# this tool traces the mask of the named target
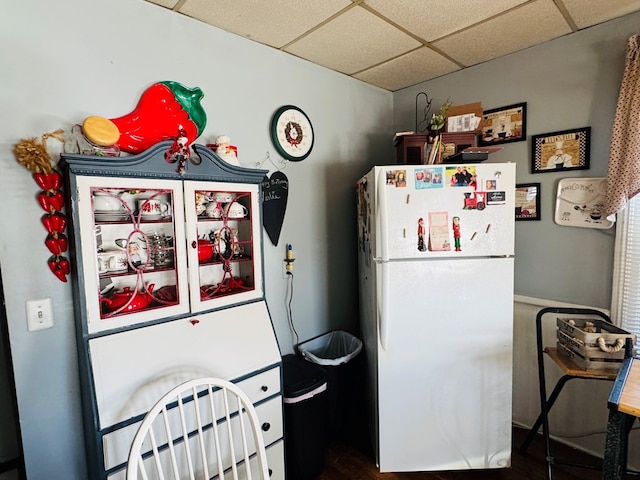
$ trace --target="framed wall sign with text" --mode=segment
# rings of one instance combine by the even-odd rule
[[[537,135],[532,135],[532,146],[531,173],[538,173],[570,170],[589,169],[590,151],[590,127],[561,131]]]

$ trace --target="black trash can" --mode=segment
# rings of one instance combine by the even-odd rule
[[[287,478],[293,480],[314,480],[322,472],[324,465],[325,448],[327,441],[327,376],[324,370],[298,356],[292,354],[283,356],[283,376],[285,439]]]
[[[327,373],[328,387],[328,442],[339,442],[345,440],[351,417],[353,412],[358,410],[358,406],[354,405],[355,392],[353,387],[356,383],[357,369],[353,360],[361,351],[363,345],[361,340],[347,332],[341,331],[332,331],[299,344],[298,349],[302,355],[307,361],[320,366]]]

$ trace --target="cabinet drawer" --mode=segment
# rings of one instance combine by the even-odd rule
[[[285,480],[284,446],[284,439],[266,448],[268,465],[270,474],[269,480]]]
[[[280,369],[276,367],[254,376],[250,377],[238,382],[238,386],[247,394],[251,401],[251,402],[255,404],[267,398],[280,393]]]
[[[141,422],[138,422],[104,436],[103,442],[103,446],[105,461],[105,471],[118,466],[126,464],[128,458],[130,446]],[[260,421],[261,429],[265,445],[270,446],[280,441],[283,437],[282,404],[282,398],[279,396],[256,407],[257,414]],[[116,472],[108,478],[112,479],[119,478]],[[253,446],[250,441],[249,445],[252,450]],[[174,431],[179,431],[179,427],[176,427]]]
[[[285,480],[284,444],[284,440],[280,440],[266,449],[268,466],[270,474],[269,480]],[[107,480],[126,480],[126,469],[125,468],[107,476]],[[256,456],[252,460],[252,465],[257,463]]]

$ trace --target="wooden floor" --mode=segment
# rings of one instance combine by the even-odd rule
[[[513,428],[513,451],[511,468],[504,469],[448,472],[392,473],[379,473],[369,448],[350,442],[335,444],[327,449],[324,469],[317,480],[375,480],[379,479],[390,480],[546,480],[546,465],[542,438],[538,435],[530,447],[526,457],[519,453],[519,448],[527,433],[519,428]],[[553,480],[598,480],[602,478],[601,472],[597,470],[559,465],[553,465]],[[553,443],[552,452],[555,459],[597,465],[602,461],[590,457],[579,451],[560,444]]]

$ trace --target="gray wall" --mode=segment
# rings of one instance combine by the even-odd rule
[[[357,330],[357,297],[354,181],[371,166],[391,156],[392,94],[293,57],[138,0],[25,0],[5,3],[0,20],[0,168],[0,203],[3,207],[0,254],[27,472],[29,480],[56,478],[72,480],[85,478],[74,326],[70,285],[60,282],[48,270],[44,230],[39,220],[43,213],[35,199],[38,189],[29,172],[15,161],[11,148],[21,138],[36,137],[59,128],[67,129],[89,115],[119,116],[133,110],[143,90],[156,81],[171,80],[202,88],[208,124],[198,143],[211,143],[218,134],[228,134],[239,149],[240,162],[249,168],[277,155],[269,139],[269,121],[275,109],[286,104],[298,105],[309,115],[317,135],[314,150],[304,162],[286,164],[283,171],[290,179],[290,198],[279,246],[273,246],[265,235],[265,283],[267,299],[282,353],[291,353],[294,340],[287,321],[286,282],[281,275],[286,243],[293,244],[296,258],[292,307],[293,319],[301,341],[334,329]],[[53,297],[55,324],[52,329],[28,333],[25,316],[25,300]],[[274,166],[267,162],[262,167],[274,170]]]
[[[528,134],[592,125],[593,129],[592,168],[575,176],[605,176],[608,142],[626,40],[638,23],[638,14],[494,62],[392,94],[186,18],[182,18],[139,0],[25,0],[8,4],[0,18],[0,159],[0,203],[4,206],[0,245],[0,256],[28,479],[50,478],[83,479],[85,474],[71,291],[48,271],[43,229],[39,221],[42,212],[35,199],[38,190],[28,171],[16,163],[11,150],[18,140],[72,125],[89,115],[118,116],[132,110],[144,88],[159,80],[172,80],[204,89],[208,124],[200,143],[210,143],[217,134],[228,134],[239,148],[241,164],[251,167],[264,161],[267,153],[277,159],[267,132],[272,111],[285,104],[299,105],[310,115],[317,137],[313,154],[303,162],[287,164],[284,170],[291,183],[289,204],[279,245],[275,248],[265,236],[265,281],[267,298],[282,353],[290,353],[295,339],[287,323],[286,284],[281,274],[286,242],[293,244],[296,256],[293,319],[301,341],[337,328],[356,331],[357,297],[353,184],[372,165],[393,162],[392,132],[414,128],[414,95],[423,89],[439,103],[450,96],[458,104],[481,100],[486,109],[528,101]],[[609,305],[613,233],[556,226],[552,221],[554,187],[561,174],[529,175],[529,145],[524,142],[507,146],[491,160],[517,162],[519,182],[542,181],[543,221],[518,223],[517,229],[516,287],[518,293],[604,307]],[[51,330],[27,332],[24,301],[31,298],[53,297],[55,325]],[[219,69],[222,58],[231,66]]]
[[[517,183],[541,182],[541,221],[516,222],[515,290],[517,294],[605,308],[610,308],[612,267],[615,228],[604,230],[559,226],[553,222],[557,181],[569,177],[606,177],[611,129],[623,70],[627,37],[637,33],[640,14],[633,14],[514,54],[399,91],[394,94],[394,124],[397,131],[415,129],[415,96],[423,90],[433,99],[433,112],[449,97],[458,105],[481,101],[485,110],[523,102],[527,102],[527,141],[503,145],[502,150],[489,156],[489,161],[517,163]],[[531,135],[576,128],[591,126],[591,169],[561,173],[547,173],[531,174]]]

